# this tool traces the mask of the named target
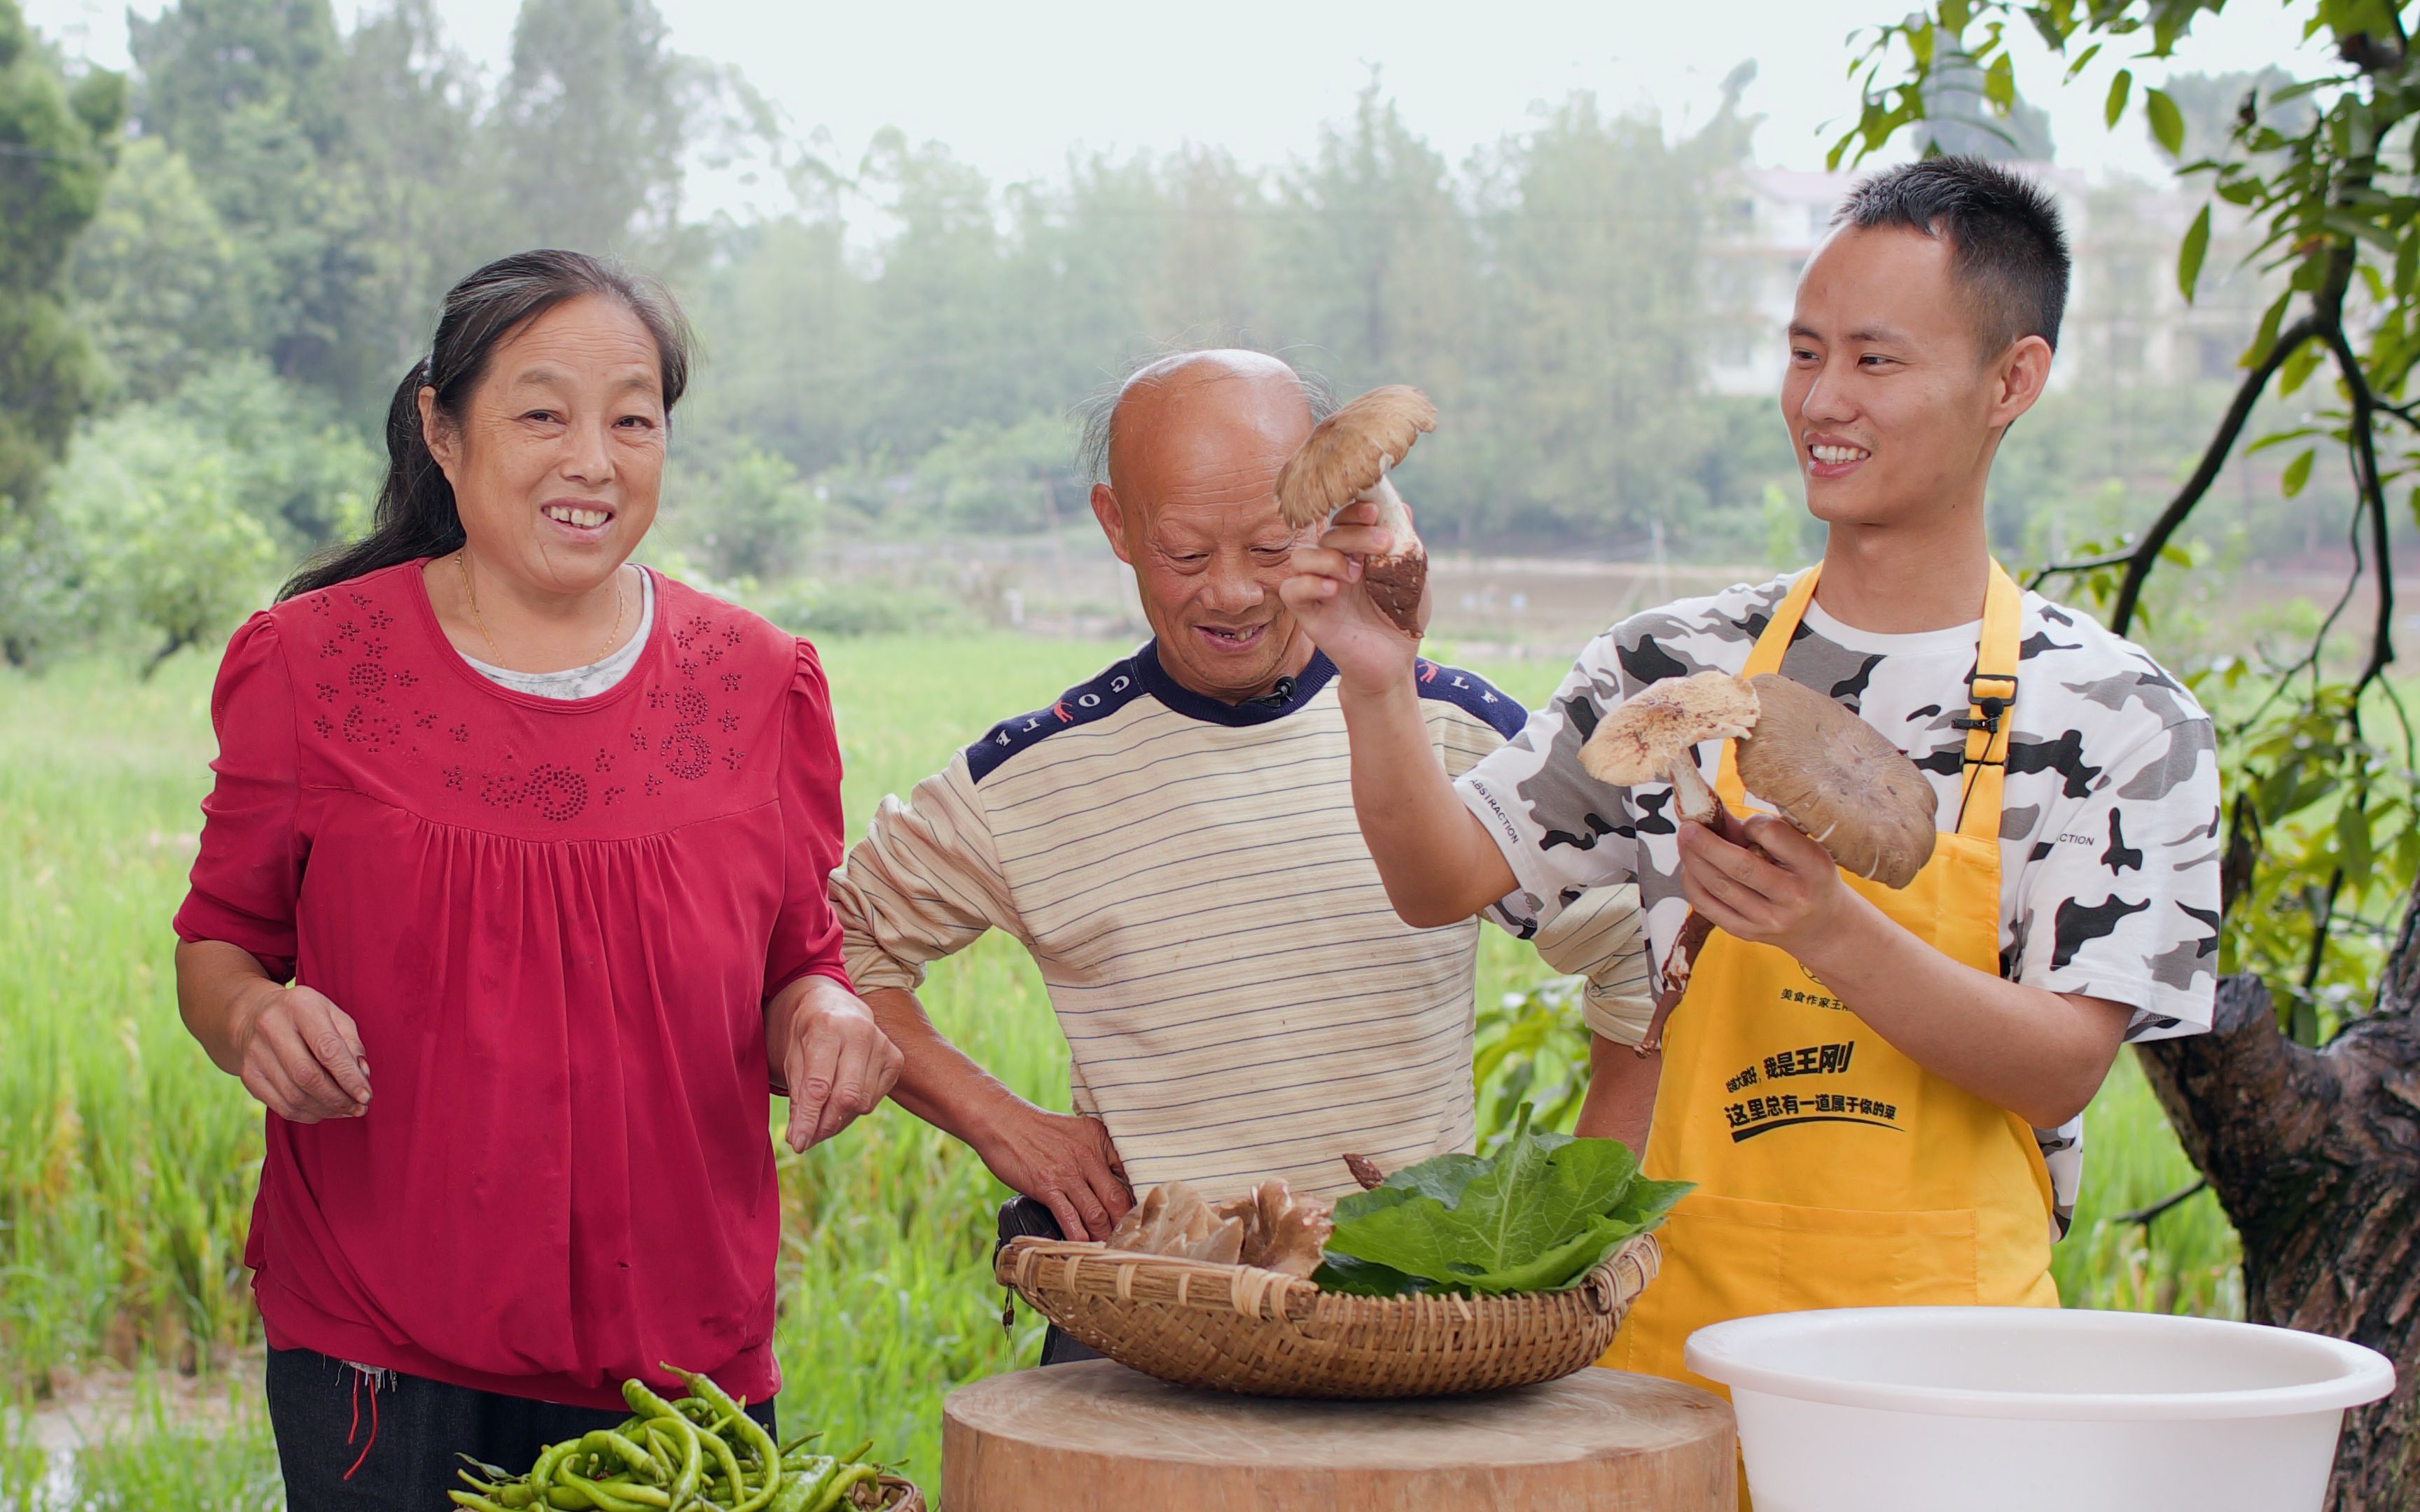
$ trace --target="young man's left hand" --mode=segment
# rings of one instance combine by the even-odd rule
[[[1821,958],[1840,948],[1865,906],[1864,900],[1842,883],[1837,863],[1819,844],[1781,818],[1758,813],[1732,830],[1748,843],[1737,843],[1703,825],[1683,823],[1678,839],[1683,893],[1692,907],[1724,932],[1740,940],[1779,948],[1820,975]]]

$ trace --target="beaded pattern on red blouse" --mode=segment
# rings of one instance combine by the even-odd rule
[[[437,687],[455,682],[436,661],[454,656],[450,646],[426,643],[442,636],[419,594],[416,563],[305,596],[296,602],[303,614],[281,616],[304,642],[295,662],[315,671],[309,729],[341,765],[358,772],[394,764],[398,786],[427,792],[411,772],[433,768],[443,792],[491,814],[531,816],[558,826],[589,812],[661,800],[711,775],[737,776],[748,765],[749,745],[774,733],[752,723],[739,697],[759,672],[752,653],[796,657],[788,639],[749,634],[716,603],[659,577],[659,646],[650,646],[628,675],[636,699],[618,687],[592,699],[532,710],[512,696],[472,702],[473,711],[496,710],[492,729],[474,729],[458,687],[436,698]],[[554,745],[555,717],[605,713],[625,729],[577,764],[557,758],[524,765],[519,746]],[[695,816],[649,813],[640,820],[643,829]]]

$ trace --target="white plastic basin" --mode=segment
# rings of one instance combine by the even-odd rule
[[[1697,1330],[1685,1347],[1687,1367],[1730,1388],[1756,1512],[2316,1512],[2321,1507],[2344,1409],[2383,1398],[2395,1388],[2392,1363],[2368,1348],[2293,1331],[2201,1319],[2095,1311],[2020,1308],[1911,1307],[1796,1312],[1737,1319]]]

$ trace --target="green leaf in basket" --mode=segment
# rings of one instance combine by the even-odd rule
[[[1405,1274],[1388,1266],[1330,1253],[1311,1278],[1323,1290],[1343,1294],[1374,1297],[1404,1295],[1430,1289],[1430,1283],[1424,1278]]]
[[[1314,1278],[1330,1289],[1381,1296],[1431,1288],[1490,1294],[1559,1289],[1573,1285],[1622,1243],[1657,1225],[1691,1184],[1642,1180],[1631,1151],[1616,1140],[1581,1138],[1528,1129],[1526,1104],[1514,1134],[1496,1156],[1444,1155],[1395,1173],[1379,1188],[1338,1199],[1326,1263]],[[1407,1284],[1381,1291],[1388,1271],[1404,1276]]]

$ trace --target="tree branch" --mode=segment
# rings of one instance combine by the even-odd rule
[[[2037,569],[2028,579],[2025,585],[2027,589],[2038,589],[2045,582],[2056,576],[2085,572],[2123,564],[2131,561],[2133,553],[2130,550],[2101,558],[2079,562],[2049,564]]]
[[[2393,656],[2394,588],[2385,501],[2376,456],[2374,427],[2378,404],[2361,364],[2337,321],[2325,333],[2350,398],[2354,480],[2369,522],[2378,592],[2370,655],[2352,688],[2350,716],[2357,731],[2361,692],[2381,677]]]
[[[2270,351],[2239,386],[2199,464],[2125,560],[2127,568],[2112,609],[2110,625],[2115,634],[2125,635],[2137,607],[2144,583],[2167,543],[2213,484],[2269,380],[2297,348],[2321,332],[2320,316],[2316,313],[2305,315],[2280,332]]]

